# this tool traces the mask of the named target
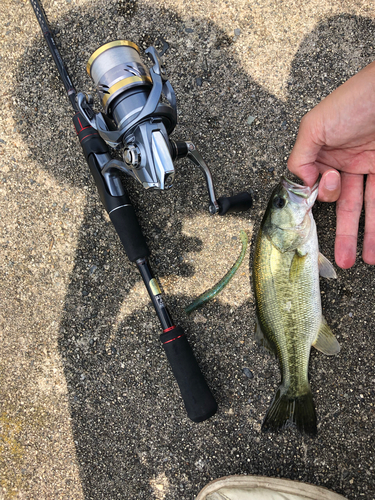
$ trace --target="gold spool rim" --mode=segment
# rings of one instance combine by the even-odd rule
[[[115,41],[109,42],[98,48],[90,57],[87,64],[86,68],[89,75],[90,76],[91,76],[90,72],[93,63],[98,56],[107,50],[113,47],[120,46],[128,46],[134,48],[139,54],[140,52],[138,46],[134,43],[130,41],[126,40],[117,40]]]
[[[119,81],[108,89],[107,93],[103,96],[102,103],[104,107],[105,107],[109,99],[120,89],[128,85],[135,83],[152,83],[152,81],[151,77],[147,76],[131,76],[133,77],[128,77]]]

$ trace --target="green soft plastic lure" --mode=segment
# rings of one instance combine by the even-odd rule
[[[185,312],[189,314],[198,308],[202,307],[204,304],[216,296],[228,283],[234,275],[240,266],[246,253],[248,241],[248,237],[245,231],[241,230],[240,236],[242,243],[242,249],[240,255],[237,260],[232,267],[218,283],[211,288],[200,295],[190,304],[185,308]]]

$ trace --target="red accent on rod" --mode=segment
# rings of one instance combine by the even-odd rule
[[[178,339],[184,336],[186,334],[182,334],[182,335],[176,337],[172,339],[162,343],[164,344],[162,345],[169,343]]]
[[[91,126],[89,126],[81,128],[80,132],[79,133],[83,131],[84,130],[91,128]]]
[[[92,133],[94,134],[89,134],[81,139],[80,138],[80,142],[81,142],[88,137],[95,135],[99,135],[96,133]]]
[[[83,127],[79,117],[77,117],[79,124],[81,128],[78,132],[77,129],[74,124],[74,126],[76,131],[77,136],[78,135],[79,135],[82,131],[86,129],[91,128],[91,125],[87,126],[88,127]],[[76,116],[78,114],[77,112]]]
[[[173,325],[173,326],[170,327],[164,330],[163,329],[163,333],[165,333],[172,330],[176,328],[177,327]]]

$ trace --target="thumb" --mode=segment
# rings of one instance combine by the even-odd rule
[[[315,127],[312,121],[310,112],[302,118],[295,144],[288,160],[287,166],[289,170],[303,181],[306,185],[313,186],[319,175],[319,171],[315,162],[318,154],[322,146],[323,145],[314,139],[315,131]]]

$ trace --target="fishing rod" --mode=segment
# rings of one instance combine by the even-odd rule
[[[196,422],[205,421],[217,412],[217,404],[202,374],[182,327],[175,324],[166,306],[158,283],[148,261],[150,253],[128,194],[121,180],[121,172],[137,180],[147,189],[165,190],[172,187],[175,175],[174,161],[186,157],[204,173],[209,196],[209,213],[222,215],[232,212],[247,210],[252,204],[251,194],[244,192],[231,197],[216,198],[212,177],[209,169],[193,142],[171,140],[170,136],[177,123],[177,111],[175,94],[162,66],[159,55],[154,47],[150,47],[145,51],[153,63],[150,69],[141,61],[139,48],[132,41],[118,40],[107,43],[96,50],[88,61],[87,70],[95,85],[105,113],[94,111],[92,96],[76,91],[55,42],[45,13],[40,0],[30,0],[74,112],[73,123],[85,157],[99,193],[100,198],[122,243],[129,260],[135,263],[140,273],[162,327],[160,339],[178,384],[189,418]],[[110,149],[121,151],[123,161],[111,157]]]

